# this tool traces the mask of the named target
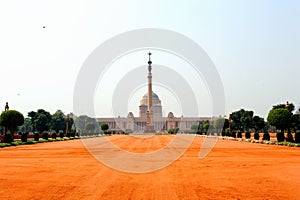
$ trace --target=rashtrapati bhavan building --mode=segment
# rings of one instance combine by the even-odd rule
[[[172,128],[179,128],[180,131],[189,131],[192,124],[200,121],[207,120],[212,120],[208,117],[186,117],[182,116],[178,117],[175,117],[172,112],[169,112],[167,116],[163,118],[162,111],[162,106],[161,101],[156,93],[152,92],[152,67],[151,54],[149,51],[148,72],[148,92],[144,95],[140,101],[139,110],[139,116],[134,116],[132,112],[128,113],[127,117],[107,118],[97,118],[98,123],[108,123],[110,131],[127,131],[129,130],[133,132],[163,132],[167,131]]]

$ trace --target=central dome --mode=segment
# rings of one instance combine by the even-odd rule
[[[152,99],[159,99],[158,95],[152,91]],[[144,93],[146,94],[143,96],[143,99],[148,99],[148,93]]]
[[[162,110],[161,101],[158,96],[157,94],[152,91],[152,107],[151,109],[153,113],[153,117],[162,117]],[[140,101],[139,112],[139,116],[142,117],[146,117],[146,115],[148,108],[147,109],[148,103],[148,93],[145,93],[141,100]]]

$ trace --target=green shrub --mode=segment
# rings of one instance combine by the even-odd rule
[[[239,131],[237,133],[237,138],[242,138],[242,133],[243,132]]]
[[[52,140],[53,139],[56,139],[57,137],[56,131],[55,133],[54,131],[51,135]]]
[[[0,148],[12,146],[11,145],[10,143],[0,143]]]
[[[237,132],[233,131],[232,132],[232,137],[235,138],[237,137]]]
[[[35,141],[39,141],[39,133],[34,133],[34,139]]]
[[[48,140],[44,139],[40,139],[40,140],[36,142],[41,143],[48,142]]]
[[[169,134],[176,134],[179,130],[179,128],[170,128],[168,131]]]
[[[290,130],[289,129],[287,136],[286,141],[290,142],[294,142],[293,136]]]
[[[263,139],[264,140],[270,141],[270,135],[268,131],[269,130],[264,130]]]
[[[64,138],[64,133],[62,132],[60,132],[59,135],[60,138]]]
[[[283,142],[284,140],[284,132],[282,131],[277,131],[276,135],[278,143],[279,142]]]
[[[246,131],[245,133],[245,137],[246,139],[250,139],[251,138],[251,134],[250,131]]]
[[[259,133],[256,131],[254,134],[254,138],[255,140],[259,140]]]
[[[21,141],[26,143],[27,141],[28,133],[22,133],[21,136]]]
[[[4,136],[4,143],[12,143],[13,141],[13,135],[9,133],[6,133]]]
[[[48,132],[44,132],[42,133],[42,137],[44,140],[48,140],[49,134]]]
[[[66,133],[66,137],[70,138],[70,133],[68,133],[70,132]]]
[[[295,133],[295,141],[296,143],[300,143],[300,130],[297,130]]]
[[[26,143],[19,141],[15,141],[17,142],[13,142],[12,141],[11,146],[16,146],[21,145]]]
[[[34,140],[29,140],[25,143],[28,144],[36,144],[38,142]]]
[[[227,129],[225,130],[225,134],[227,137],[231,137],[231,134],[229,129]]]
[[[70,137],[75,137],[75,132],[71,132],[70,135]]]
[[[222,137],[225,137],[226,134],[224,129],[222,129],[221,134]]]

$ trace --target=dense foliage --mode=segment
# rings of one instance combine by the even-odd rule
[[[24,121],[24,117],[19,111],[13,110],[9,110],[2,112],[0,116],[0,125],[4,127],[8,130],[9,130],[11,134],[12,140],[13,142],[13,134],[17,131],[17,127],[23,125]],[[9,137],[8,135],[7,137]]]

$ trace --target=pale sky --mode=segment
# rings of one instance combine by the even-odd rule
[[[114,36],[124,32],[142,28],[158,28],[171,30],[183,34],[197,43],[203,48],[214,63],[222,80],[226,99],[225,115],[242,108],[251,110],[265,118],[272,105],[288,101],[293,102],[296,107],[300,106],[300,1],[295,1],[256,0],[242,1],[163,1],[159,0],[145,1],[138,0],[126,1],[122,0],[116,1],[46,1],[0,0],[0,67],[1,71],[0,104],[4,110],[5,102],[8,101],[11,109],[19,110],[25,115],[30,111],[42,108],[52,113],[59,109],[66,113],[73,112],[73,96],[74,86],[79,70],[90,53],[105,41]],[[102,95],[101,89],[108,91],[115,91],[115,86],[123,75],[119,75],[99,89],[95,93],[95,112],[97,116],[110,116],[112,109],[109,105],[112,100],[113,92]],[[171,110],[176,115],[181,115],[180,107],[175,95],[161,87],[154,85],[154,90],[162,100],[165,115]],[[155,76],[155,64],[166,65],[178,72],[188,67],[176,57],[159,52],[153,55],[153,76]],[[121,65],[136,67],[147,64],[147,55],[143,52],[137,52],[116,62],[110,69],[118,71]],[[195,82],[191,81],[192,86],[200,88],[202,92],[195,94],[203,102],[199,109],[201,117],[210,115],[209,93],[200,79]],[[128,100],[128,110],[137,114],[139,100],[146,91],[146,87],[136,89]],[[192,71],[187,70],[185,75],[189,78],[194,79]]]

